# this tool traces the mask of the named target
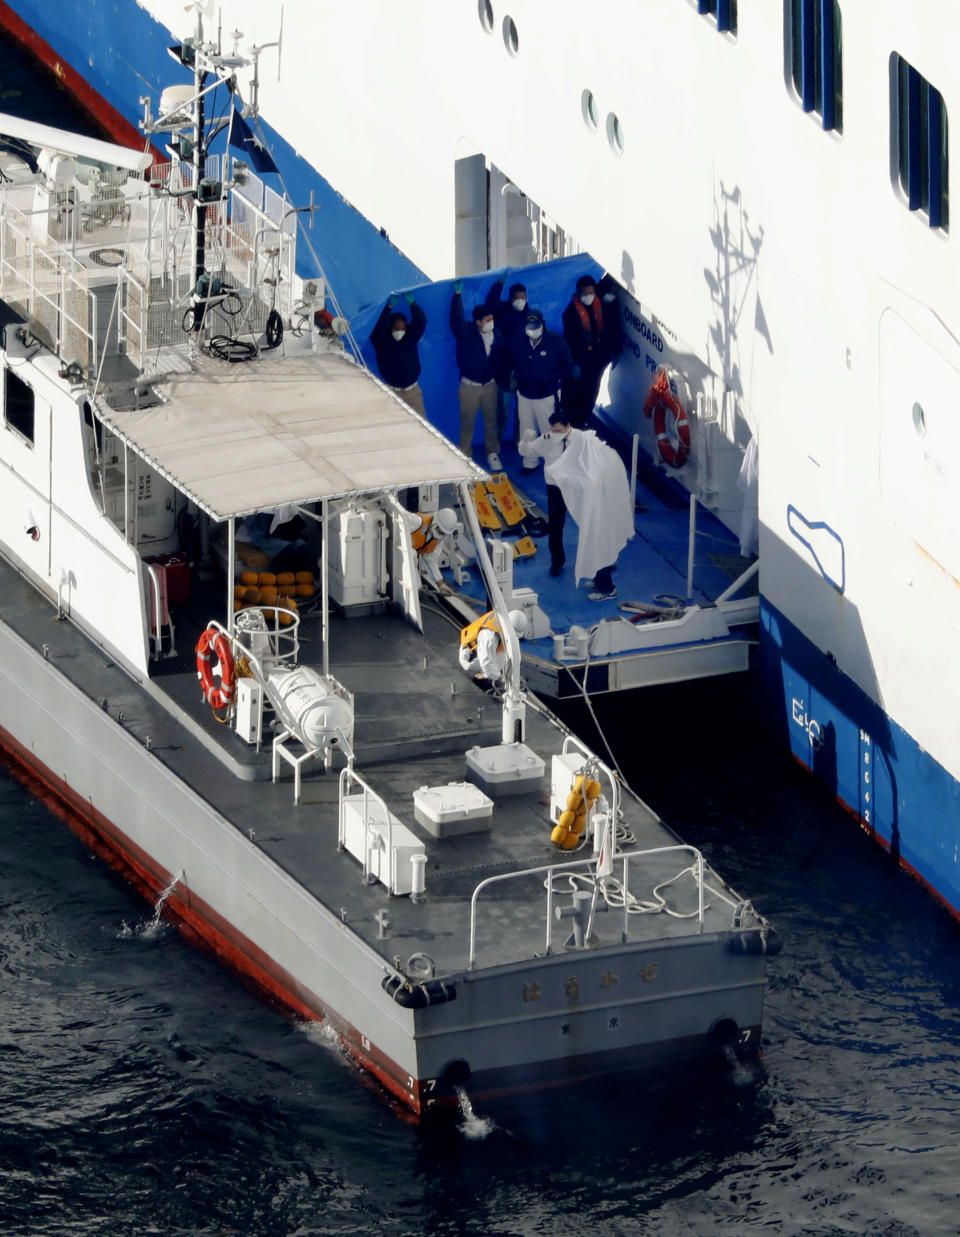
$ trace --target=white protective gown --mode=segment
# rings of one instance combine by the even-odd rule
[[[634,508],[626,470],[618,454],[610,447],[599,440],[592,430],[573,436],[568,448],[556,461],[545,468],[546,480],[560,488],[565,503],[579,530],[575,568],[576,581],[593,578],[600,568],[614,565],[620,552],[634,533]]]

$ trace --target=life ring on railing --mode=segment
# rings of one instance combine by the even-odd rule
[[[208,627],[202,634],[196,648],[196,660],[197,672],[204,698],[213,709],[223,708],[230,704],[233,698],[235,687],[235,665],[230,642],[225,634],[214,627]],[[214,681],[211,649],[219,664],[220,674],[219,685]]]
[[[684,405],[671,390],[666,372],[661,366],[644,400],[644,414],[653,417],[654,430],[660,455],[664,463],[679,469],[683,466],[689,455],[691,447],[691,436],[690,425]],[[667,413],[673,416],[676,438],[675,444],[668,432]]]

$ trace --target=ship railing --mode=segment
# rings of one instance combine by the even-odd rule
[[[62,227],[68,226],[70,210],[61,219],[52,207],[26,212],[5,201],[0,203],[0,297],[24,312],[34,333],[61,358],[95,369],[98,359],[96,313],[96,301],[90,290],[88,274],[84,267],[58,244],[57,236]]]
[[[704,859],[697,847],[683,843],[641,851],[621,852],[613,856],[609,875],[603,875],[603,856],[533,867],[487,877],[476,886],[472,894],[470,914],[468,969],[475,970],[477,958],[477,918],[481,894],[496,884],[542,876],[545,893],[545,918],[544,955],[553,954],[554,922],[572,918],[575,948],[585,949],[594,947],[593,928],[599,907],[621,912],[620,944],[628,943],[630,916],[665,912],[664,899],[640,900],[630,890],[630,876],[638,868],[666,856],[690,855],[690,864],[660,881],[653,893],[689,872],[696,882],[697,908],[681,917],[697,920],[698,933],[704,930]],[[566,880],[568,884],[563,893],[575,892],[570,906],[555,906],[557,878]]]
[[[604,779],[609,789],[608,803],[612,818],[616,823],[620,810],[620,788],[618,779],[609,767],[602,762],[589,747],[573,734],[564,737],[561,754],[566,755],[571,751],[575,749],[585,756],[584,776],[599,773]]]

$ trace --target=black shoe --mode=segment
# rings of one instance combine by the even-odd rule
[[[564,563],[557,564],[553,563],[549,569],[549,575],[552,577],[557,577],[562,574],[564,567]]]

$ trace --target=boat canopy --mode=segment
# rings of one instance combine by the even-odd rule
[[[161,402],[133,411],[117,410],[98,400],[98,416],[121,440],[218,522],[294,503],[303,504],[422,484],[481,479],[485,474],[365,369],[337,354],[316,352],[293,357],[270,356],[245,364],[231,364],[202,355],[195,358],[190,372],[172,374],[153,386]]]

